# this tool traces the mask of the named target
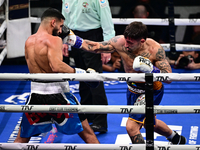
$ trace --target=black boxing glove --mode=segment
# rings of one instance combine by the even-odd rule
[[[70,29],[66,26],[64,25],[62,28],[62,32],[59,36],[63,39],[69,35],[70,31]]]
[[[82,68],[75,68],[75,73],[98,73],[93,69],[89,68],[86,70],[80,69]],[[88,81],[86,82],[85,80],[86,85],[92,88],[97,88],[98,87],[100,82],[99,81],[93,82]]]

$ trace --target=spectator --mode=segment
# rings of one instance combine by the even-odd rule
[[[63,4],[62,5],[62,14],[66,17],[64,24],[70,28],[77,35],[85,39],[96,41],[101,41],[106,40],[106,41],[115,36],[114,25],[113,25],[111,13],[108,0],[101,1],[97,0],[91,0],[86,2],[85,0],[62,0]],[[102,74],[102,62],[108,62],[112,54],[106,52],[101,59],[101,54],[97,54],[89,53],[79,49],[72,48],[72,54],[74,57],[75,62],[75,66],[83,69],[92,68],[98,72]],[[106,105],[108,104],[106,95],[103,82],[100,82],[100,84],[97,88],[93,89],[88,87],[84,82],[80,82],[79,91],[81,99],[80,101],[82,105]],[[92,115],[87,114],[88,121],[92,123],[91,128],[96,132],[107,132],[107,114],[96,114]],[[108,58],[105,54],[109,54]]]
[[[196,51],[183,51],[179,56],[177,60],[172,60],[168,59],[168,60],[170,64],[170,65],[174,65],[175,68],[179,68],[192,69],[190,70],[196,69],[200,69],[200,62],[199,53]]]
[[[124,70],[122,62],[121,57],[118,53],[117,51],[113,51],[115,52],[111,53],[111,59],[107,64],[103,64],[102,68],[103,66],[103,71],[113,72],[117,71],[118,72],[124,72]]]
[[[133,7],[122,16],[124,18],[159,18],[159,17],[148,3],[138,3],[137,5]],[[157,43],[160,39],[161,28],[158,26],[149,25],[147,26],[148,32],[148,37],[153,39],[157,41]],[[118,32],[119,34],[123,34],[124,29],[125,31],[125,26],[123,27],[121,27]]]
[[[183,40],[183,43],[189,43],[196,44],[200,44],[200,26],[198,25],[194,25],[196,26],[187,26],[186,29]],[[191,19],[192,18],[200,18],[200,13],[195,13],[197,14],[190,14],[189,18]]]

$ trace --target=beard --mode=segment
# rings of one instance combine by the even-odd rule
[[[58,36],[59,35],[58,31],[59,30],[55,27],[52,32],[53,37],[54,36]]]

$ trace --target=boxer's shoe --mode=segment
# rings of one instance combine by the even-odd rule
[[[177,133],[175,135],[172,139],[168,139],[171,143],[175,145],[179,145],[186,144],[186,138],[184,136],[180,135],[175,131],[173,132]]]

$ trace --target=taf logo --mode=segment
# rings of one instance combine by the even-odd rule
[[[129,146],[120,146],[121,149],[119,150],[131,150],[132,148],[132,146],[127,147]]]
[[[37,150],[38,149],[39,145],[34,146],[36,145],[27,145],[27,149],[30,150]]]
[[[68,146],[65,146],[65,150],[76,150],[76,146],[77,148],[76,144],[74,147],[70,145],[66,145]]]
[[[165,146],[162,147],[158,146],[158,150],[170,150],[170,147],[163,147]]]

